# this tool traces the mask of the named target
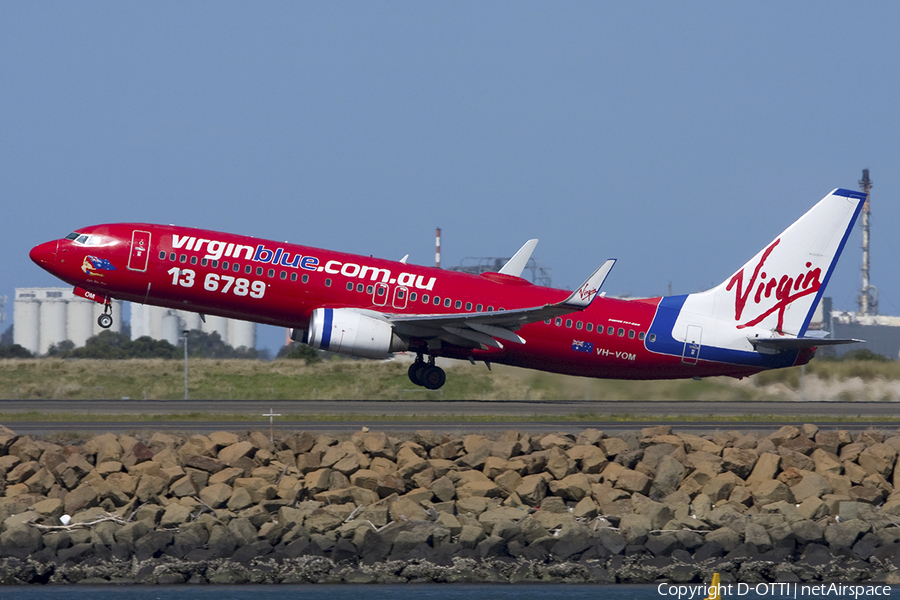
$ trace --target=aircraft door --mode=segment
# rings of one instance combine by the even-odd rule
[[[393,307],[397,309],[405,309],[407,305],[409,292],[407,287],[401,286],[397,286],[394,290],[392,304]]]
[[[134,230],[132,236],[129,259],[127,267],[129,270],[145,272],[147,268],[150,251],[151,233],[146,231]]]
[[[388,298],[389,286],[384,283],[380,282],[375,284],[373,294],[373,304],[377,306],[385,306],[387,302]]]
[[[683,362],[690,364],[696,364],[699,357],[701,345],[702,327],[695,325],[688,325],[683,354]]]

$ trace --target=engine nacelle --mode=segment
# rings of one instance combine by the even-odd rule
[[[365,314],[353,309],[341,309],[319,308],[313,311],[307,335],[307,343],[315,348],[349,355],[370,358],[386,358],[393,352],[407,351],[408,345],[394,333],[393,328],[387,321]]]

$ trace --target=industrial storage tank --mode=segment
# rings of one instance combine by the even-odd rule
[[[38,298],[38,290],[31,288],[19,288],[15,290],[14,312],[13,316],[14,328],[14,343],[19,345],[33,353],[38,353],[40,346],[40,302]]]
[[[67,299],[63,298],[63,291],[51,290],[42,291],[40,307],[40,329],[39,354],[46,354],[51,345],[57,344],[67,339]]]
[[[71,340],[77,347],[84,346],[88,338],[93,336],[94,310],[92,306],[98,304],[90,300],[73,298],[67,302],[67,316],[66,314],[67,328],[66,339]]]
[[[244,347],[250,349],[256,348],[256,324],[246,321],[231,319],[229,323],[227,343],[234,348]]]

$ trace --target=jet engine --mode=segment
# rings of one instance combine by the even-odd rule
[[[315,348],[355,356],[369,358],[386,358],[393,352],[400,352],[408,349],[406,342],[396,335],[391,324],[378,316],[371,316],[357,310],[345,308],[341,309],[320,308],[313,310],[306,339],[307,343]]]

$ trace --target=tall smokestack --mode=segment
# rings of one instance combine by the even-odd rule
[[[436,268],[441,268],[441,229],[436,227],[436,247],[435,264]]]
[[[869,276],[870,262],[870,225],[869,221],[870,213],[870,191],[873,184],[869,177],[869,170],[864,168],[862,178],[859,182],[860,190],[867,194],[862,211],[862,227],[863,231],[862,248],[863,252],[862,277],[862,288],[858,297],[859,311],[859,316],[877,315],[878,295],[877,287],[871,285]]]

